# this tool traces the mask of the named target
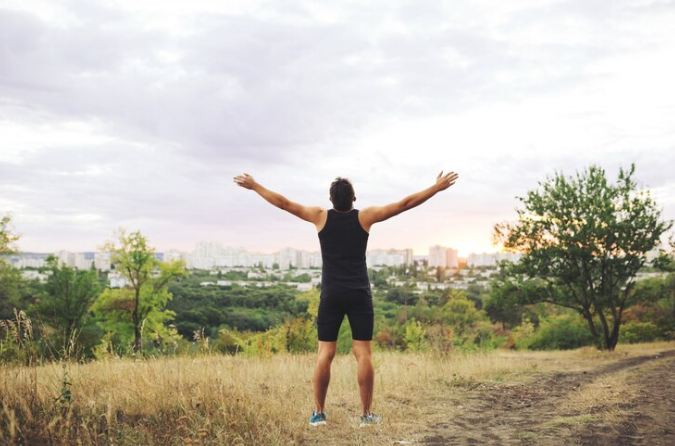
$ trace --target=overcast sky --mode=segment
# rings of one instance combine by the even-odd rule
[[[636,163],[638,183],[653,190],[666,218],[675,217],[675,1],[542,0],[476,1],[293,1],[3,0],[0,4],[0,215],[11,213],[22,251],[95,250],[119,227],[142,231],[159,250],[191,250],[196,242],[206,239],[269,253],[285,246],[319,250],[313,226],[277,209],[231,182],[234,175],[248,171],[262,184],[303,204],[329,207],[328,186],[337,175],[350,178],[356,187],[357,207],[384,204],[431,185],[440,169],[460,172],[458,184],[421,207],[373,228],[369,248],[411,248],[424,255],[432,244],[457,247],[461,255],[490,250],[493,224],[515,218],[516,198],[556,171],[571,174],[592,164],[602,165],[614,179],[619,167]]]

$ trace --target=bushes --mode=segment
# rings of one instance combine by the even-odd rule
[[[573,349],[594,344],[594,340],[586,322],[579,315],[562,315],[555,316],[542,320],[538,329],[528,337],[523,339],[517,343],[517,347],[525,347],[531,349],[540,350]]]
[[[620,327],[620,342],[629,343],[651,342],[655,340],[659,337],[660,331],[656,324],[649,322],[627,322]]]

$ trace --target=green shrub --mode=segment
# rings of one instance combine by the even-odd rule
[[[585,320],[576,315],[562,315],[542,320],[537,330],[527,339],[526,344],[529,349],[540,350],[558,350],[573,349],[594,344],[594,340],[592,335]]]
[[[659,336],[659,327],[655,324],[651,322],[628,322],[620,326],[620,336],[619,338],[621,342],[630,343],[650,342],[656,340]]]
[[[418,352],[423,351],[427,348],[426,337],[426,331],[422,323],[414,319],[410,319],[405,325],[405,336],[404,338],[407,351]]]

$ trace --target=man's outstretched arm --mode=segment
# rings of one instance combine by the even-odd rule
[[[366,231],[370,231],[370,227],[374,224],[388,219],[401,213],[420,205],[436,194],[447,189],[454,184],[458,177],[458,174],[451,172],[444,175],[442,171],[437,177],[436,183],[428,188],[416,193],[410,195],[397,202],[384,206],[375,206],[367,208],[361,211],[359,217],[361,224]]]
[[[284,196],[268,189],[256,182],[254,178],[250,175],[245,173],[245,174],[234,177],[234,182],[241,187],[254,191],[271,204],[300,218],[316,225],[320,223],[322,215],[327,211],[320,207],[310,207],[301,205],[290,200]]]

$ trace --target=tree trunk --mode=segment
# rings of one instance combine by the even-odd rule
[[[134,326],[134,332],[135,336],[134,349],[135,352],[141,352],[142,348],[142,340],[140,328],[140,320],[139,316],[138,311],[140,296],[140,290],[136,288],[135,305],[134,310],[132,314],[132,318]]]
[[[622,315],[623,309],[619,308],[618,312],[616,314],[613,326],[608,345],[608,350],[614,350],[618,343],[620,332],[620,326],[622,322]]]
[[[597,346],[601,345],[600,341],[594,322],[593,317],[591,313],[588,309],[584,309],[582,314],[587,321],[589,328]]]
[[[135,327],[135,341],[134,350],[137,352],[141,352],[142,346],[142,339],[140,329],[140,327],[136,326]]]
[[[602,311],[596,311],[599,317],[602,325],[603,330],[604,344],[604,349],[611,351],[616,347],[616,341],[612,342],[612,334],[610,333],[608,324],[605,316]],[[618,339],[618,332],[617,337]]]

